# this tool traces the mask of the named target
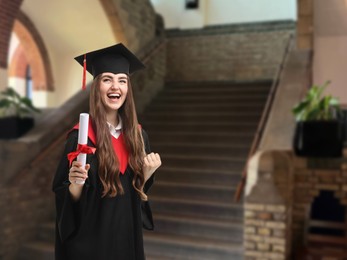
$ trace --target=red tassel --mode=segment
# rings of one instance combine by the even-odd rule
[[[83,73],[82,86],[82,90],[85,90],[86,88],[86,54],[84,55],[83,66]]]

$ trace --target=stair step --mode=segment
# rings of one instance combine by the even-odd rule
[[[194,217],[181,215],[177,214],[170,215],[166,214],[154,214],[155,226],[155,232],[172,234],[176,234],[194,237],[209,238],[218,239],[222,240],[226,242],[235,243],[242,243],[243,233],[243,221],[238,219],[219,220],[204,218],[200,218],[198,219]]]
[[[181,124],[183,122],[197,121],[208,122],[209,125],[212,122],[218,122],[222,121],[229,122],[256,122],[260,119],[261,115],[259,112],[255,113],[223,113],[225,114],[215,112],[206,114],[197,114],[199,115],[189,114],[177,113],[165,112],[167,113],[155,114],[151,114],[147,115],[143,118],[142,118],[141,122],[145,122],[148,124],[158,122],[173,122]]]
[[[160,93],[157,98],[168,95],[173,96],[188,96],[192,95],[193,96],[207,96],[205,95],[214,96],[226,95],[239,94],[246,94],[250,95],[257,94],[261,94],[261,95],[269,93],[269,86],[259,87],[260,86],[248,87],[241,87],[219,86],[208,86],[208,87],[196,89],[196,87],[190,88],[185,88],[173,87],[165,89]]]
[[[242,219],[243,215],[243,207],[239,204],[233,204],[231,199],[229,203],[205,200],[189,199],[185,199],[169,198],[161,196],[150,196],[151,206],[152,204],[152,209],[155,214],[176,214],[178,213],[197,218],[206,217],[220,219],[226,219],[231,218],[238,219]]]
[[[162,154],[161,157],[163,165],[170,167],[174,167],[178,166],[183,167],[194,169],[205,169],[217,171],[221,170],[226,171],[236,170],[238,171],[242,170],[245,164],[246,158],[229,157],[213,156],[202,156],[186,155],[166,154]]]
[[[231,102],[236,101],[241,102],[239,101],[245,102],[260,101],[264,102],[265,101],[267,97],[267,93],[261,94],[249,94],[239,93],[241,94],[236,93],[232,93],[228,95],[219,94],[214,96],[206,95],[202,97],[197,95],[191,96],[187,96],[183,95],[179,96],[163,95],[159,98],[155,100],[157,104],[158,103],[173,103],[177,104],[186,103],[202,103],[200,104],[209,103],[213,103],[217,104],[220,102]]]
[[[18,258],[16,259],[21,260],[34,260],[32,259],[39,260],[53,260],[55,259],[54,252],[54,244],[52,243],[39,241],[35,241],[35,242],[28,243],[23,246],[19,252]]]
[[[201,201],[207,200],[219,202],[221,201],[226,202],[231,202],[236,190],[236,186],[209,185],[183,182],[174,182],[162,181],[158,180],[155,184],[151,190],[151,196],[159,196],[171,198],[186,199],[195,199]]]
[[[216,116],[216,112],[210,111],[205,112],[197,111],[187,111],[187,112],[172,110],[169,114],[170,116],[191,117],[198,116],[196,117],[209,116]],[[218,113],[218,116],[240,116],[244,117],[249,116],[259,116],[261,111],[223,111]],[[147,117],[158,116],[168,116],[168,114],[169,113],[158,110],[150,110],[152,111],[148,111],[145,115],[141,115],[144,117],[149,118]]]
[[[159,103],[153,103],[147,108],[146,112],[156,111],[169,112],[167,111],[174,112],[172,111],[179,112],[192,112],[196,111],[205,112],[212,112],[235,111],[241,111],[246,112],[257,111],[261,113],[263,109],[265,102],[243,102],[233,101],[235,102],[225,101],[227,102],[220,101],[218,104],[214,103],[193,104],[191,103],[187,104]]]
[[[232,259],[234,260],[243,259],[242,244],[232,244],[218,240],[198,238],[195,238],[184,236],[161,233],[161,234],[150,232],[145,232],[145,252],[149,254],[154,253],[157,255],[161,255],[164,257],[176,257],[172,259],[189,260],[187,259],[195,260],[199,259],[200,260],[228,260]]]
[[[223,154],[224,156],[233,157],[247,157],[249,150],[249,146],[241,145],[218,144],[202,143],[188,143],[174,142],[176,143],[168,142],[151,142],[151,146],[152,150],[157,152],[161,154],[168,153],[177,153],[181,155],[189,155],[191,154],[204,156],[209,155]],[[173,138],[169,141],[175,141]]]
[[[224,132],[218,131],[218,135],[215,131],[211,132],[203,131],[184,131],[186,132],[180,131],[162,131],[162,132],[154,130],[149,130],[145,129],[148,134],[151,144],[157,142],[165,142],[169,140],[174,140],[178,142],[204,143],[207,144],[226,144],[239,145],[241,144],[249,147],[255,134],[249,131],[247,132],[232,133],[230,132]]]
[[[54,243],[55,241],[55,222],[51,221],[53,222],[49,222],[41,224],[38,230],[38,240],[40,241],[44,241]]]
[[[208,130],[213,129],[218,129],[218,131],[229,131],[232,133],[236,133],[245,131],[249,132],[250,131],[255,132],[257,126],[257,122],[227,122],[221,121],[215,122],[193,121],[183,122],[178,123],[174,122],[153,122],[149,124],[145,122],[143,123],[144,129],[162,131],[168,131],[166,130],[174,131],[178,130],[179,131],[193,131],[200,132],[204,129],[208,128]]]
[[[259,115],[259,111],[223,111],[218,113],[211,111],[206,112],[196,111],[186,111],[188,112],[180,111],[172,111],[169,113],[158,110],[148,111],[144,117],[148,118],[158,116],[165,116],[190,117],[194,117],[213,116],[217,116],[215,115],[222,116],[244,116],[242,117],[250,116]]]
[[[175,166],[177,167],[169,167],[165,165],[162,165],[156,174],[156,181],[181,182],[201,184],[220,185],[234,186],[240,181],[241,175],[241,171],[234,171],[231,169],[228,171],[203,169],[186,168]]]
[[[167,91],[171,91],[171,90],[175,91],[180,90],[184,91],[187,90],[191,90],[197,92],[202,90],[206,90],[207,91],[212,89],[210,88],[217,89],[219,88],[224,89],[234,89],[238,91],[244,89],[270,89],[272,82],[273,81],[266,80],[268,81],[264,81],[260,82],[261,81],[253,82],[170,82],[166,83],[165,90]]]
[[[149,254],[146,254],[146,260],[177,260],[180,259],[175,256],[171,256],[165,255],[154,253],[153,252]]]

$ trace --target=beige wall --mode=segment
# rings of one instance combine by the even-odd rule
[[[347,32],[347,1],[341,0],[314,0],[314,43],[313,76],[313,84],[322,84],[327,80],[332,81],[327,91],[327,93],[337,96],[342,104],[347,104]]]
[[[55,92],[47,92],[46,95],[40,95],[41,98],[46,98],[46,100],[40,100],[39,103],[45,104],[49,107],[55,107],[59,106],[75,93],[81,89],[82,73],[81,66],[72,58],[85,52],[115,44],[116,40],[112,28],[100,2],[98,1],[91,1],[77,0],[71,1],[67,0],[53,1],[38,0],[32,1],[24,0],[21,9],[33,22],[40,33],[46,46],[51,63],[55,88]],[[78,15],[75,14],[77,9]]]

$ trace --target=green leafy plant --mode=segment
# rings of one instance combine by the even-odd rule
[[[6,117],[10,116],[25,117],[30,115],[33,113],[39,113],[40,111],[39,109],[35,108],[30,99],[26,97],[21,97],[13,88],[9,87],[8,88],[0,93],[1,94],[0,103],[0,117]]]
[[[331,120],[336,119],[339,112],[340,112],[340,108],[339,101],[335,98],[330,95],[324,96],[322,95],[325,89],[330,83],[330,81],[326,81],[322,86],[317,85],[313,85],[308,91],[304,99],[297,104],[293,107],[292,111],[297,121],[302,121],[325,120]]]

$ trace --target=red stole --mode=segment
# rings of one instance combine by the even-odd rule
[[[110,133],[111,137],[112,143],[116,157],[118,158],[119,164],[119,169],[121,174],[124,174],[128,165],[129,153],[126,148],[125,141],[123,135],[123,133],[121,133],[118,138],[113,137]],[[91,120],[89,120],[88,133],[88,137],[95,146],[96,144],[96,135],[94,130],[92,124]],[[77,124],[72,128],[75,129],[79,129],[79,124]]]
[[[119,162],[119,166],[121,174],[124,174],[128,165],[129,154],[127,150],[125,145],[125,141],[123,135],[123,133],[121,133],[118,138],[119,139],[116,138],[111,135],[112,142],[114,150]]]

